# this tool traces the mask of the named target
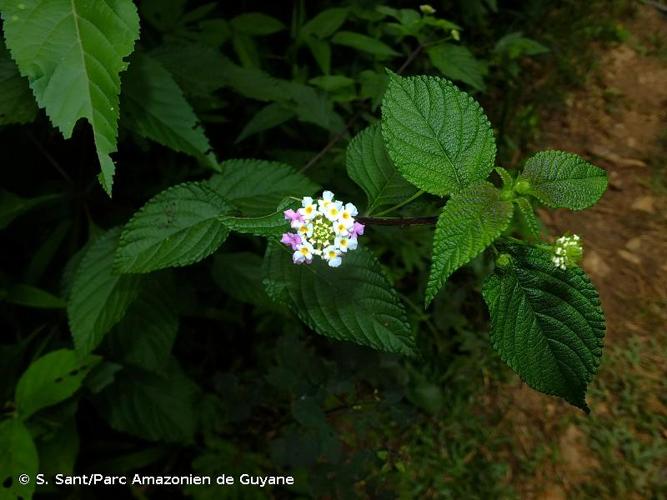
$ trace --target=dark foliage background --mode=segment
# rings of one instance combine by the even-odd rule
[[[507,447],[507,438],[492,431],[504,416],[481,403],[508,375],[487,342],[488,321],[479,291],[480,279],[491,265],[480,258],[454,276],[428,314],[420,306],[430,253],[430,228],[375,228],[370,243],[409,306],[423,358],[409,360],[317,336],[286,311],[271,303],[263,292],[260,269],[264,240],[233,235],[216,255],[194,266],[156,274],[156,288],[168,295],[179,329],[166,372],[149,375],[124,363],[123,336],[116,329],[99,350],[106,360],[87,377],[84,390],[61,404],[39,411],[29,425],[37,440],[42,471],[171,474],[293,474],[297,484],[289,490],[187,488],[167,493],[202,498],[308,497],[327,498],[484,498],[514,495],[516,485],[508,479],[511,464],[493,453]],[[251,158],[279,160],[304,169],[313,180],[358,203],[364,196],[345,176],[344,151],[350,137],[378,118],[385,67],[408,74],[445,74],[480,100],[496,130],[501,161],[515,166],[539,130],[541,113],[561,103],[565,92],[583,81],[593,62],[589,44],[616,41],[625,36],[617,21],[629,11],[623,1],[434,1],[435,17],[460,25],[459,36],[430,25],[407,37],[396,32],[396,20],[377,12],[382,3],[374,0],[261,2],[144,1],[138,2],[142,29],[138,50],[156,56],[174,75],[194,109],[218,159]],[[178,182],[201,179],[211,173],[203,163],[135,135],[125,126],[122,105],[115,194],[111,200],[97,184],[98,165],[89,125],[78,123],[72,140],[64,140],[41,110],[31,124],[1,126],[0,220],[10,222],[1,232],[0,301],[0,402],[10,415],[16,382],[31,361],[52,350],[73,345],[63,308],[45,308],[39,297],[17,304],[12,288],[23,283],[62,298],[68,283],[68,267],[86,243],[106,229],[122,224],[153,195]],[[332,43],[330,73],[346,78],[342,84],[312,80],[324,73],[306,43],[297,39],[298,27],[325,9],[350,6],[351,11],[340,30],[365,33],[396,51],[387,57]],[[120,424],[113,409],[117,395],[148,379],[156,377],[147,401],[125,410],[134,425]],[[233,18],[247,13],[263,13],[280,21],[284,27],[271,34],[253,35],[234,33]],[[276,102],[286,120],[244,138],[238,136],[260,112]],[[468,57],[457,64],[439,62],[427,49],[442,39],[469,50]],[[265,97],[272,89],[260,80],[259,71],[300,86],[286,102]],[[29,200],[56,193],[27,211],[17,210],[7,192]],[[38,493],[76,497],[96,496],[89,490],[60,490],[43,486]],[[162,498],[166,490],[150,488],[122,491],[135,497]],[[405,214],[428,214],[433,203],[427,198],[406,208]],[[395,0],[388,7],[419,10],[419,3]],[[173,400],[155,403],[166,388],[175,391]],[[239,71],[242,67],[258,82],[256,91]],[[508,35],[530,41],[508,45]]]

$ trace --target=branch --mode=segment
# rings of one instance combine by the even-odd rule
[[[424,216],[422,217],[400,217],[396,218],[392,217],[358,217],[357,220],[365,225],[401,226],[418,225],[431,225],[437,223],[438,217],[436,216]]]

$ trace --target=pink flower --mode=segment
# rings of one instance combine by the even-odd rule
[[[360,235],[364,234],[365,227],[362,223],[354,222],[353,226],[349,231],[349,237],[351,238],[355,238]]]
[[[291,246],[292,250],[296,250],[298,246],[302,242],[301,238],[298,234],[292,233],[284,233],[281,239],[281,243],[286,245]]]
[[[296,221],[300,222],[304,222],[304,220],[303,215],[291,209],[287,209],[289,210],[284,211],[285,218],[286,220],[290,220],[292,222]]]

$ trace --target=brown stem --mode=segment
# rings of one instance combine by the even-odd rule
[[[408,217],[402,218],[386,217],[388,218],[380,217],[358,217],[357,220],[364,225],[374,225],[397,226],[422,225],[431,225],[436,223],[438,218],[437,216],[426,216],[422,217]]]

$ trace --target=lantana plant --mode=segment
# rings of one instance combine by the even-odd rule
[[[598,293],[578,263],[582,255],[581,238],[568,234],[551,243],[545,241],[533,205],[580,210],[595,204],[606,190],[607,174],[575,154],[556,151],[541,152],[529,157],[518,174],[497,166],[494,132],[478,102],[447,80],[430,76],[403,77],[390,73],[380,122],[371,125],[351,140],[347,149],[347,174],[366,193],[367,203],[363,210],[339,200],[290,165],[262,160],[227,160],[210,180],[180,184],[157,195],[138,211],[120,233],[116,229],[95,241],[87,251],[90,272],[79,272],[67,310],[77,349],[90,353],[130,304],[112,300],[120,279],[124,287],[137,286],[143,274],[162,268],[192,264],[214,253],[232,232],[268,239],[262,273],[267,296],[288,307],[312,330],[323,335],[405,355],[418,355],[415,333],[402,300],[373,253],[372,227],[378,225],[434,224],[431,268],[425,287],[425,307],[448,299],[440,290],[452,274],[482,253],[496,266],[481,288],[491,316],[490,342],[502,359],[532,388],[558,396],[587,411],[585,391],[600,362],[605,326]],[[92,323],[85,291],[107,285],[114,309]],[[421,196],[441,207],[436,214],[401,215]],[[369,240],[362,245],[358,237],[366,232]]]

